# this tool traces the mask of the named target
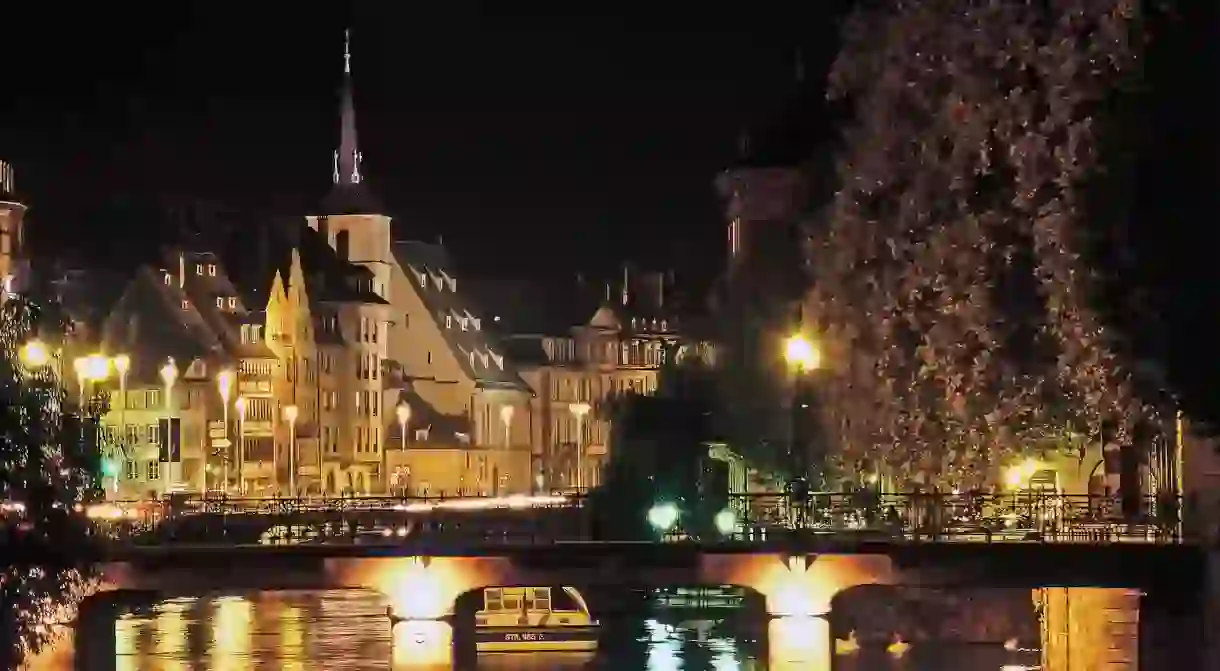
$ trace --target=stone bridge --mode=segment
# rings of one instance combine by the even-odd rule
[[[101,564],[106,591],[93,596],[82,612],[136,593],[157,598],[250,590],[361,588],[381,593],[397,615],[411,619],[437,619],[452,613],[462,594],[493,586],[564,585],[582,590],[609,587],[662,587],[680,585],[731,585],[748,588],[763,596],[769,616],[827,617],[847,595],[864,586],[915,586],[923,588],[1002,587],[1024,589],[1040,606],[1043,644],[1048,668],[1133,668],[1142,658],[1145,668],[1202,668],[1204,603],[1208,559],[1201,550],[1180,546],[1064,546],[1030,544],[1002,546],[890,545],[836,549],[633,543],[573,543],[539,547],[492,547],[461,551],[424,553],[410,547],[311,546],[159,547],[126,550]],[[1114,664],[1095,667],[1100,655]]]

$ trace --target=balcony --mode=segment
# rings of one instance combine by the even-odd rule
[[[256,378],[252,379],[244,377],[240,377],[238,383],[238,394],[242,396],[253,397],[272,396],[272,384],[270,378]]]

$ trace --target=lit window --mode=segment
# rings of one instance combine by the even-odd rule
[[[207,268],[207,272],[208,276],[212,276],[212,277],[216,276],[217,268],[216,264],[208,264]]]
[[[201,264],[197,264],[196,267],[196,274],[202,276],[204,273],[203,265]]]
[[[228,307],[231,309],[236,309],[237,306],[235,297],[229,297],[228,300]]]
[[[224,307],[224,301],[223,297],[217,297],[216,300],[216,305],[219,309]]]
[[[188,301],[184,299],[181,303],[181,307],[184,311],[189,309],[189,303]]]
[[[166,286],[168,286],[172,285],[172,275],[169,273],[165,273],[164,276],[164,282]]]
[[[452,327],[452,319],[450,315],[446,315],[445,320],[445,325],[447,329]]]

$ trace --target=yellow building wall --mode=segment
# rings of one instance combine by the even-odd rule
[[[393,488],[396,494],[405,489],[409,496],[485,496],[528,493],[532,491],[531,455],[528,449],[467,449],[456,447],[410,447],[405,451],[395,450],[387,453],[387,468],[389,473],[399,473],[399,488]]]

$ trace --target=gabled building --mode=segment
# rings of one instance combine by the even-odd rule
[[[369,291],[382,299],[382,305],[367,304],[339,311],[338,323],[361,383],[349,421],[357,445],[372,445],[389,451],[383,457],[384,475],[377,486],[411,491],[488,493],[529,488],[529,389],[482,325],[481,313],[466,299],[444,250],[437,245],[394,241],[391,219],[363,179],[353,99],[350,50],[345,48],[338,149],[333,153],[332,192],[324,199],[317,214],[307,217],[308,227],[330,246],[340,260],[365,269],[370,277]],[[447,463],[454,460],[465,465],[453,473],[424,464],[432,457]],[[421,470],[435,473],[421,478]]]
[[[121,493],[142,493],[176,488],[199,492],[221,488],[226,471],[235,487],[239,481],[239,461],[248,464],[247,491],[269,490],[274,484],[273,464],[281,454],[276,451],[276,423],[273,384],[278,362],[264,339],[261,311],[248,309],[227,276],[219,258],[212,252],[177,248],[166,253],[162,264],[140,267],[103,323],[100,350],[111,357],[124,356],[131,362],[125,375],[117,369],[106,381],[111,393],[110,411],[102,420],[123,447],[126,462],[120,484]],[[157,419],[173,416],[181,419],[181,462],[158,469],[149,462],[157,458]],[[233,402],[242,396],[245,410],[239,413]],[[244,443],[243,455],[232,446]]]
[[[675,299],[671,274],[643,273],[633,278],[626,270],[620,288],[614,289],[608,284],[598,288],[580,281],[567,286],[550,288],[499,282],[481,284],[478,292],[502,311],[492,317],[495,330],[502,331],[508,356],[519,364],[521,375],[534,392],[530,410],[533,420],[530,441],[534,447],[537,474],[548,489],[570,489],[596,486],[600,482],[610,443],[611,421],[608,403],[616,396],[630,393],[646,395],[656,392],[660,371],[668,356],[684,347],[700,349],[701,355],[710,355],[710,344],[682,335],[689,313]]]

